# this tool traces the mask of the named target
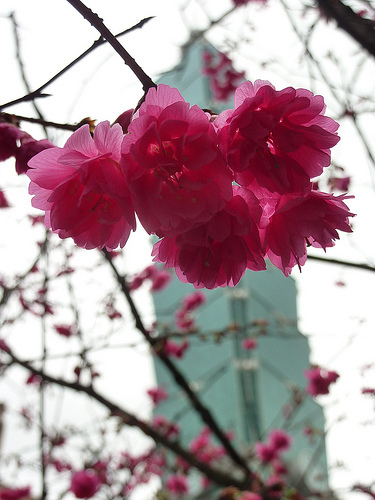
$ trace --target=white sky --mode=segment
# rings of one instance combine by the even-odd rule
[[[362,386],[375,387],[375,369],[369,370],[365,378],[360,376],[359,367],[374,362],[375,342],[374,274],[309,261],[301,274],[293,273],[298,283],[300,328],[311,339],[312,361],[338,371],[341,375],[330,396],[320,399],[326,405],[327,425],[340,419],[329,432],[327,442],[331,464],[343,459],[349,469],[332,469],[332,486],[341,489],[355,482],[370,483],[375,480],[373,465],[375,458],[374,402],[359,395]],[[11,24],[5,16],[14,10],[20,29],[22,54],[31,87],[35,89],[89,46],[98,37],[95,31],[65,0],[2,0],[0,7],[0,65],[1,69],[0,94],[2,103],[25,93],[19,77],[19,68],[15,61]],[[124,110],[134,106],[142,94],[141,86],[110,47],[99,48],[72,71],[46,90],[54,96],[39,102],[43,111],[50,120],[76,122],[87,116],[99,120],[113,120]],[[240,26],[226,22],[225,28],[212,30],[212,41],[245,37],[252,42],[235,49],[235,59],[238,68],[247,70],[249,79],[268,79],[277,86],[303,86],[322,93],[328,103],[331,116],[338,112],[337,104],[321,83],[298,70],[298,47],[283,11],[275,0],[270,0],[270,7],[251,5],[242,11],[248,20]],[[179,45],[184,42],[187,33],[185,25],[178,13],[178,7],[186,2],[175,0],[140,0],[136,2],[125,0],[89,0],[88,5],[103,18],[109,28],[116,33],[136,23],[144,17],[155,16],[144,28],[122,39],[126,48],[152,78],[156,78],[158,74],[172,67],[179,57]],[[335,161],[356,177],[352,190],[357,199],[348,201],[351,210],[358,214],[353,224],[355,237],[345,235],[335,248],[328,251],[327,256],[349,260],[375,262],[373,219],[375,200],[372,183],[375,178],[361,144],[346,119],[341,121],[339,133],[342,138],[334,153]],[[354,55],[355,49],[344,35],[336,32],[331,40],[323,29],[314,39],[314,49],[324,51],[332,45],[339,55]],[[0,187],[10,183],[9,198],[21,205],[17,220],[22,227],[23,208],[30,200],[16,189],[19,182],[25,186],[25,182],[3,171]],[[150,260],[149,251],[141,233],[130,240],[128,254],[139,269]],[[364,70],[355,94],[375,95],[373,66]],[[340,70],[327,64],[328,75],[343,86],[355,69],[345,62]],[[12,235],[13,243],[11,254],[18,263],[24,256],[24,233],[16,232]],[[214,18],[230,6],[229,0],[208,1],[208,9]],[[194,26],[203,18],[198,6],[185,12],[189,27]],[[374,144],[374,121],[370,114],[360,120],[370,140]],[[12,108],[14,112],[26,114],[31,113],[29,104]],[[61,146],[65,140],[64,134],[53,133],[51,138]],[[25,126],[37,139],[42,137],[39,128]],[[362,497],[348,492],[342,494],[342,500]],[[338,279],[346,283],[345,288],[334,285]],[[262,66],[261,61],[272,58],[267,66]],[[10,252],[2,245],[1,252]],[[372,425],[361,425],[370,420]],[[324,253],[315,251],[316,256]]]

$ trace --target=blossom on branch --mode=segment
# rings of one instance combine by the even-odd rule
[[[336,382],[340,375],[336,372],[323,369],[321,367],[315,366],[309,370],[305,370],[304,374],[308,381],[308,384],[306,388],[306,392],[312,396],[324,395],[329,394],[330,385],[335,382]]]
[[[45,224],[62,238],[72,237],[77,245],[87,249],[123,247],[135,225],[135,213],[148,233],[157,235],[160,239],[153,247],[154,261],[164,263],[166,268],[174,268],[180,281],[192,283],[196,288],[211,288],[237,285],[247,269],[258,271],[264,270],[266,257],[287,276],[295,266],[301,267],[306,262],[308,245],[327,249],[339,238],[338,231],[351,232],[348,218],[353,216],[344,201],[349,195],[336,196],[315,190],[313,180],[330,164],[331,148],[338,142],[337,123],[326,115],[323,97],[304,89],[287,88],[277,91],[268,81],[242,83],[235,92],[234,109],[224,111],[215,119],[197,106],[190,106],[177,90],[166,85],[151,88],[137,111],[130,110],[119,117],[120,124],[99,123],[91,138],[89,125],[84,125],[72,135],[63,148],[48,148],[29,160],[30,193],[34,196],[32,205],[45,211]],[[130,285],[133,291],[148,278],[152,284],[152,291],[163,290],[170,278],[166,271],[149,266],[147,270],[134,278]],[[177,318],[183,331],[194,327],[188,314],[183,314]]]
[[[214,98],[218,101],[225,101],[230,98],[238,86],[245,79],[245,71],[239,72],[234,69],[232,62],[228,55],[220,52],[213,54],[208,51],[204,51],[202,55],[203,57],[203,66],[202,73],[208,77],[210,82],[210,88]]]
[[[109,122],[100,122],[96,128],[92,139],[88,125],[84,125],[70,137],[63,148],[56,147],[44,150],[29,161],[30,168],[27,173],[31,180],[29,191],[33,196],[32,205],[45,211],[45,225],[62,238],[72,237],[78,246],[88,249],[105,247],[111,249],[124,246],[132,229],[135,230],[135,219],[131,197],[119,165],[121,144],[123,135],[120,125],[116,124],[111,128]]]
[[[78,498],[84,499],[93,497],[97,492],[101,484],[100,480],[94,470],[88,469],[90,470],[82,470],[74,473],[71,478],[71,482],[70,491]]]

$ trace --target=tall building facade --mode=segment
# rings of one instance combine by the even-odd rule
[[[327,469],[324,436],[324,417],[321,407],[303,393],[306,382],[303,372],[309,365],[309,348],[307,338],[298,331],[296,303],[296,288],[294,280],[286,277],[277,269],[271,266],[267,271],[257,272],[248,271],[236,287],[202,291],[206,297],[206,304],[198,309],[195,318],[200,334],[187,334],[189,347],[183,357],[176,362],[190,384],[224,430],[234,432],[236,446],[246,454],[251,450],[255,442],[264,440],[271,429],[277,428],[285,430],[294,437],[293,447],[285,456],[289,472],[289,481],[303,492],[327,489]],[[178,88],[186,101],[204,108],[215,106],[215,111],[220,111],[212,98],[208,80],[201,73],[202,51],[207,47],[200,41],[184,50],[181,64],[173,71],[165,75],[158,82]],[[158,385],[163,386],[169,391],[170,397],[156,408],[156,412],[179,424],[182,430],[181,441],[186,445],[201,431],[203,424],[161,363],[155,358],[155,368]],[[182,283],[175,277],[170,287],[154,296],[156,317],[161,332],[177,332],[174,323],[174,312],[181,305],[183,297],[195,290],[191,285]],[[243,340],[255,336],[257,343],[256,349],[246,351],[242,346]],[[313,429],[314,438],[308,437],[303,431],[307,428]]]

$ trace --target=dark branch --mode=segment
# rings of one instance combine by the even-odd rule
[[[354,12],[349,6],[344,4],[341,0],[316,0],[323,14],[327,17],[336,21],[338,26],[345,31],[361,45],[366,50],[375,58],[375,22],[371,20],[362,17]]]
[[[315,260],[317,261],[326,263],[331,264],[341,265],[363,270],[375,272],[375,267],[362,263],[356,263],[348,261],[343,261],[343,260],[327,258],[309,255],[308,256],[308,260]]]
[[[97,29],[102,36],[114,49],[118,53],[125,63],[133,72],[142,84],[144,92],[145,94],[152,87],[156,87],[156,85],[151,79],[131,56],[112,33],[108,29],[104,24],[102,19],[100,19],[98,15],[94,13],[79,0],[67,0],[91,25]]]
[[[77,382],[69,382],[63,379],[55,377],[35,368],[30,362],[22,360],[9,349],[5,351],[10,357],[13,363],[23,367],[32,373],[42,378],[44,382],[52,383],[58,386],[68,388],[78,393],[83,393],[89,396],[107,408],[112,416],[119,417],[125,425],[139,428],[143,433],[151,438],[185,460],[191,465],[207,476],[211,480],[215,483],[222,486],[235,486],[241,488],[245,486],[243,482],[233,475],[219,470],[199,461],[195,456],[180,446],[178,442],[172,441],[156,430],[149,424],[139,419],[134,415],[124,410],[94,389],[92,385],[83,385]]]
[[[14,123],[14,121],[19,122],[23,121],[42,125],[44,127],[49,127],[57,129],[65,130],[74,132],[83,125],[86,124],[92,125],[92,121],[89,117],[82,120],[76,124],[61,123],[53,122],[38,118],[35,118],[18,115],[5,113],[0,113],[0,122],[5,121],[5,122]]]
[[[246,474],[248,480],[251,479],[252,473],[243,459],[234,448],[208,409],[203,405],[182,374],[170,359],[169,357],[165,355],[160,347],[160,340],[152,337],[144,326],[140,316],[131,296],[130,292],[125,280],[124,276],[120,275],[117,269],[114,265],[110,256],[106,250],[103,250],[103,254],[110,265],[115,275],[117,281],[126,298],[135,321],[135,326],[142,334],[150,345],[156,352],[158,356],[174,378],[176,383],[181,387],[189,399],[192,405],[199,414],[203,420],[213,432],[224,447],[227,453],[232,459]]]
[[[42,92],[45,88],[51,84],[64,74],[85,57],[98,47],[106,43],[108,41],[101,37],[93,43],[89,48],[60,71],[50,79],[34,91],[20,98],[7,102],[0,106],[0,110],[8,107],[12,105],[33,100],[37,98],[49,97],[51,94],[43,94]],[[129,33],[137,29],[141,28],[149,21],[154,18],[152,16],[143,19],[135,25],[115,35],[116,38]]]

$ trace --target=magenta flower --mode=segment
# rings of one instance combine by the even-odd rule
[[[295,265],[301,266],[307,261],[307,245],[325,249],[334,245],[334,240],[339,239],[338,229],[347,232],[351,232],[348,217],[352,216],[343,200],[348,196],[342,195],[336,197],[330,194],[317,191],[312,191],[302,196],[295,196],[289,195],[281,196],[272,215],[270,216],[268,224],[262,233],[266,255],[276,267],[282,270],[287,277]]]
[[[208,77],[210,82],[210,88],[214,98],[218,101],[225,101],[230,98],[238,86],[245,78],[245,71],[239,72],[234,69],[231,59],[225,54],[220,52],[212,54],[208,51],[204,51],[202,55],[203,57],[203,66],[202,73]]]
[[[77,335],[77,328],[75,324],[55,324],[54,327],[55,331],[60,335],[64,337],[68,338],[72,336]]]
[[[203,292],[199,291],[196,291],[186,295],[183,299],[182,304],[183,309],[188,312],[190,312],[203,305],[206,303],[206,296]]]
[[[255,442],[255,452],[256,456],[261,463],[266,464],[272,463],[275,460],[279,458],[279,452],[273,446],[261,442],[257,442],[256,444]]]
[[[340,140],[336,133],[338,124],[330,118],[323,115],[325,108],[322,96],[314,96],[309,90],[288,88],[278,91],[267,81],[258,80],[254,83],[245,82],[239,86],[235,93],[235,109],[222,112],[214,122],[219,134],[220,145],[229,165],[234,172],[236,181],[246,187],[251,187],[257,195],[259,186],[271,192],[286,193],[302,193],[310,190],[310,180],[322,173],[323,169],[330,164],[330,149]]]
[[[211,430],[207,427],[203,427],[200,433],[194,438],[192,440],[189,445],[189,449],[201,462],[209,464],[221,458],[225,454],[225,450],[222,446],[218,446],[212,443],[211,438]]]
[[[346,192],[348,191],[351,180],[351,176],[345,176],[343,177],[330,177],[328,183],[332,191],[335,190]]]
[[[157,405],[168,398],[168,393],[166,389],[162,387],[156,387],[148,390],[147,391],[148,396],[150,397],[152,401],[155,406]]]
[[[16,170],[19,175],[25,173],[29,168],[28,163],[30,159],[40,152],[46,149],[50,148],[55,147],[53,143],[46,139],[38,140],[33,139],[30,135],[24,134],[20,141],[20,145],[17,149],[15,154],[16,164]]]
[[[10,206],[10,205],[6,197],[4,192],[0,188],[0,208],[9,208]]]
[[[289,434],[281,429],[274,429],[269,432],[267,440],[268,444],[277,450],[281,452],[287,451],[291,446],[293,439]]]
[[[100,248],[114,249],[118,246],[124,246],[132,229],[135,230],[135,219],[131,197],[119,165],[121,144],[123,137],[121,127],[117,124],[110,128],[109,122],[102,122],[96,127],[93,139],[90,134],[89,125],[84,125],[70,137],[63,148],[56,147],[44,150],[29,161],[30,168],[27,173],[31,180],[29,191],[34,197],[31,205],[45,211],[45,224],[62,238],[72,237],[78,246],[89,249]]]
[[[245,339],[244,339],[241,344],[242,349],[247,350],[252,350],[256,349],[257,345],[258,345],[257,340],[255,337],[250,337]]]
[[[8,123],[0,123],[0,161],[4,161],[12,156],[15,156],[18,148],[18,141],[26,134],[15,126]]]
[[[259,237],[257,224],[260,220],[261,210],[259,202],[251,192],[243,188],[234,187],[235,196],[227,203],[225,208],[215,215],[209,221],[173,238],[164,238],[155,244],[153,250],[154,260],[165,263],[166,267],[175,267],[176,273],[181,281],[191,283],[197,288],[206,288],[210,289],[220,286],[233,286],[237,284],[243,275],[246,269],[259,270],[265,270],[265,263]]]
[[[29,487],[19,488],[10,488],[0,487],[0,500],[29,500],[30,498],[30,487],[28,486]]]
[[[84,499],[93,497],[99,489],[101,483],[96,473],[93,470],[89,469],[87,470],[82,470],[74,473],[71,478],[71,482],[70,491],[78,498]]]
[[[173,494],[179,496],[186,494],[189,490],[189,488],[188,481],[186,477],[180,474],[175,474],[169,476],[166,481],[166,488]]]
[[[339,377],[338,373],[334,371],[329,371],[316,366],[309,370],[305,370],[304,374],[308,381],[308,384],[306,388],[306,392],[312,396],[324,395],[329,394],[329,389],[331,384],[337,381]]]
[[[232,174],[226,165],[217,145],[217,137],[208,115],[196,106],[191,106],[185,102],[178,91],[165,85],[159,85],[157,89],[151,88],[148,92],[144,102],[129,125],[129,134],[125,135],[122,147],[122,158],[121,165],[132,196],[136,213],[147,232],[163,236],[174,237],[200,223],[204,223],[225,206],[225,202],[232,198]]]

